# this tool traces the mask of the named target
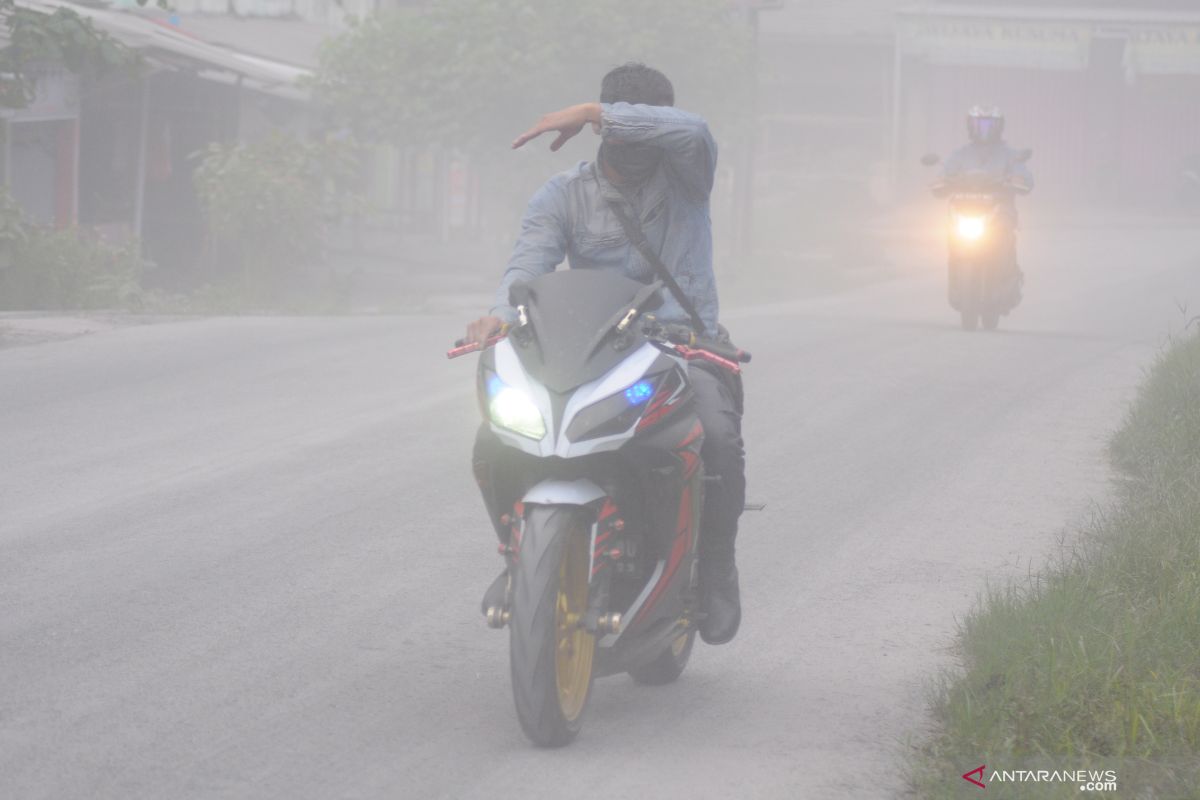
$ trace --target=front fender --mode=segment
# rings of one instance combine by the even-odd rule
[[[584,506],[604,498],[608,494],[593,481],[587,479],[571,480],[543,480],[528,490],[521,500],[524,504],[547,505],[569,505]]]

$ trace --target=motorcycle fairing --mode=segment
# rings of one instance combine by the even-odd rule
[[[627,429],[605,436],[573,442],[566,434],[572,423],[584,409],[623,391],[648,375],[676,368],[685,369],[680,358],[666,354],[656,346],[645,342],[635,350],[624,352],[619,362],[599,377],[580,386],[565,397],[552,393],[529,375],[513,344],[507,339],[493,347],[493,364],[496,375],[505,384],[526,393],[538,408],[546,425],[546,432],[539,441],[520,435],[498,425],[488,416],[489,426],[504,444],[537,457],[576,458],[600,452],[615,451],[635,435],[640,417],[632,419]]]
[[[566,393],[605,374],[626,357],[629,350],[646,341],[633,327],[620,333],[615,329],[622,315],[613,313],[629,307],[647,285],[607,270],[570,269],[550,273],[528,283],[515,285],[510,291],[510,302],[515,306],[524,306],[532,329],[532,337],[522,337],[517,351],[522,364],[532,378],[556,393]],[[642,304],[642,311],[650,311],[662,304],[661,296],[655,296]],[[622,347],[613,347],[615,338],[620,338]]]

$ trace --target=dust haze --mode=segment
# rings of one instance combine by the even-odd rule
[[[177,0],[165,7],[128,1],[0,0],[3,16],[71,11],[134,58],[0,49],[0,612],[0,798],[201,798],[914,797],[906,772],[937,726],[928,699],[937,676],[960,669],[957,628],[985,589],[1038,572],[1114,494],[1108,447],[1148,366],[1171,338],[1190,334],[1200,305],[1200,7],[1195,0],[662,0],[444,0]],[[446,359],[472,320],[488,314],[532,195],[553,175],[596,158],[601,139],[588,125],[556,153],[547,134],[514,151],[512,140],[550,111],[598,100],[604,72],[631,60],[659,68],[673,81],[677,108],[704,117],[719,151],[709,209],[721,322],[754,360],[744,365],[747,504],[736,543],[743,618],[737,639],[718,647],[696,643],[685,673],[667,686],[646,686],[622,674],[595,680],[579,738],[560,750],[532,747],[517,724],[510,680],[510,630],[489,630],[479,600],[506,563],[476,486],[471,450],[490,389],[471,358]],[[1002,202],[931,191],[969,135],[971,109],[1003,114],[1003,139],[1035,178],[1031,193],[1015,196],[1012,255],[995,289],[954,272],[972,226],[1006,219]]]

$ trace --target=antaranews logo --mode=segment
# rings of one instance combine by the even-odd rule
[[[986,789],[988,783],[1076,783],[1080,791],[1095,792],[1116,791],[1118,786],[1116,771],[1111,769],[1102,770],[1066,769],[1045,769],[1031,770],[1027,769],[1003,770],[994,769],[987,773],[987,764],[982,764],[960,776],[966,781],[982,789]]]
[[[986,788],[986,784],[982,781],[984,770],[986,769],[986,765],[980,765],[980,766],[960,776],[965,780],[981,788]]]

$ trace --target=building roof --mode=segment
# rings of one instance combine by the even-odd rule
[[[175,14],[156,8],[148,8],[126,12],[173,28],[186,35],[242,53],[305,69],[312,69],[317,66],[320,47],[329,36],[337,32],[326,25],[303,20],[263,17],[255,18],[205,14]]]
[[[286,97],[303,98],[307,94],[296,83],[310,72],[304,68],[211,43],[159,20],[139,15],[58,0],[16,0],[19,7],[51,15],[58,8],[68,9],[91,21],[96,28],[131,48],[140,52],[150,61],[170,66],[194,68],[203,76],[219,80],[237,80],[254,89]]]

